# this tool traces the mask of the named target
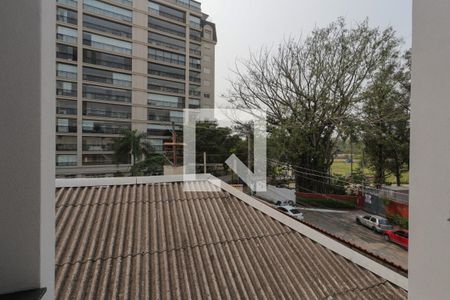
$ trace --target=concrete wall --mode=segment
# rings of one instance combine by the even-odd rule
[[[410,196],[410,241],[409,264],[409,295],[411,300],[432,299],[449,299],[450,291],[450,217],[450,61],[450,0],[414,0],[413,11],[413,33],[412,128]]]
[[[45,287],[49,289],[46,295],[47,299],[53,299],[54,279],[54,175],[55,143],[54,139],[55,123],[55,62],[54,58],[55,48],[55,8],[53,0],[1,0],[0,5],[0,76],[0,135],[2,140],[0,147],[0,294],[23,290]]]

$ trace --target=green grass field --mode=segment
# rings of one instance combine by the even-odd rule
[[[341,175],[345,176],[349,176],[351,173],[351,164],[347,163],[345,159],[335,159],[335,160],[331,168],[332,175],[333,174]],[[402,184],[408,184],[409,182],[409,172],[406,172],[402,174],[402,178],[401,180]],[[387,178],[387,183],[395,184],[396,182],[395,176],[391,175]],[[361,160],[355,159],[353,165],[354,170],[356,170],[360,168],[360,161]],[[368,176],[373,176],[373,171],[367,168],[365,168],[364,173]]]

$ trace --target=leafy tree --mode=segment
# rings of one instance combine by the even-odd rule
[[[219,163],[224,163],[227,158],[232,154],[236,154],[242,159],[242,154],[246,154],[243,140],[230,128],[226,127],[220,127],[217,122],[209,121],[198,122],[196,129],[196,151],[198,155],[198,162],[203,162],[203,152],[207,153],[208,162]]]
[[[147,138],[145,133],[140,133],[136,130],[130,130],[128,129],[121,132],[121,137],[115,142],[114,149],[114,161],[117,163],[122,163],[131,160],[131,167],[130,172],[132,176],[139,176],[160,174],[164,159],[162,155],[155,154],[152,147],[146,139]]]
[[[387,54],[398,47],[399,42],[392,28],[381,30],[377,28],[370,28],[367,20],[350,29],[346,25],[344,19],[340,19],[324,28],[316,29],[304,40],[296,41],[291,39],[281,44],[275,52],[263,48],[259,54],[254,54],[236,70],[237,78],[233,81],[229,98],[234,108],[245,110],[263,110],[267,112],[270,135],[276,142],[280,151],[277,155],[296,168],[306,168],[326,173],[332,164],[337,142],[349,120],[353,120],[356,107],[363,101],[363,93],[367,83]],[[319,192],[323,190],[323,184],[296,171],[296,185],[298,190],[303,189]]]
[[[365,151],[368,164],[375,172],[375,183],[378,187],[385,183],[386,178],[389,173],[395,174],[397,185],[401,185],[401,175],[404,167],[409,164],[409,140],[410,132],[409,128],[410,110],[410,58],[409,51],[404,57],[407,62],[401,62],[398,52],[393,51],[373,77],[369,84],[365,94],[366,98],[362,109],[363,115],[363,140],[365,147]]]

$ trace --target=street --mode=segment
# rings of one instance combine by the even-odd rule
[[[408,251],[397,245],[387,241],[385,241],[383,235],[378,234],[363,226],[356,223],[355,219],[357,215],[361,215],[368,214],[363,211],[331,212],[316,211],[306,210],[302,210],[304,215],[305,221],[323,230],[355,244],[368,251],[404,268],[406,270],[408,270]]]

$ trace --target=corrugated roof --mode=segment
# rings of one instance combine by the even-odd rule
[[[406,291],[329,250],[249,205],[225,191],[195,192],[184,192],[184,185],[202,185],[207,188],[211,183],[206,181],[185,183],[178,182],[90,187],[67,187],[57,189],[56,219],[56,299],[155,299],[159,298],[268,299],[407,299]]]

